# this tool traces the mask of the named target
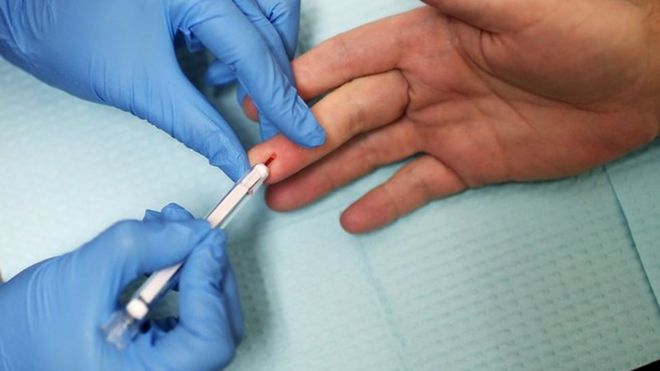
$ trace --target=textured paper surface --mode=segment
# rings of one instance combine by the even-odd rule
[[[656,295],[656,299],[660,298],[660,140],[656,140],[653,144],[633,155],[607,167],[607,171],[629,226],[635,244],[651,285]]]
[[[385,168],[297,212],[282,215],[269,211],[259,199],[247,206],[230,227],[230,254],[238,276],[248,332],[231,370],[309,370],[570,369],[625,370],[660,358],[660,312],[637,248],[649,240],[650,262],[643,261],[653,279],[653,227],[636,227],[635,220],[658,219],[657,210],[634,217],[628,207],[646,203],[645,193],[657,194],[651,183],[631,201],[622,195],[616,176],[621,171],[621,185],[638,194],[635,183],[658,162],[643,155],[617,163],[607,171],[600,168],[581,176],[556,182],[489,187],[433,203],[388,228],[365,236],[351,236],[339,229],[338,213],[365,191],[388,178],[396,167]],[[140,218],[145,208],[159,208],[169,202],[179,202],[201,217],[230,186],[228,179],[198,156],[148,124],[114,109],[81,101],[42,84],[0,60],[0,268],[8,279],[32,263],[77,247],[120,218]],[[304,1],[302,44],[309,47],[332,35],[365,22],[418,5],[415,1]],[[255,140],[256,126],[243,120],[229,92],[216,103],[248,143]]]

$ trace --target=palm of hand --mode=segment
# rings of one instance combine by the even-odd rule
[[[606,33],[591,32],[601,24],[584,24],[579,14],[574,14],[575,19],[559,22],[549,18],[565,16],[556,12],[538,22],[528,21],[524,31],[494,35],[456,20],[450,20],[430,9],[408,15],[417,35],[412,31],[409,52],[404,52],[399,67],[408,84],[410,101],[405,116],[414,123],[422,144],[420,150],[431,155],[450,169],[469,187],[501,181],[546,179],[571,175],[604,163],[651,141],[658,134],[652,109],[640,109],[645,102],[636,101],[643,93],[641,83],[645,70],[632,68],[647,50],[641,45],[616,45]],[[633,33],[621,39],[643,42]],[[445,43],[437,42],[439,34]]]
[[[386,183],[370,192],[347,210],[342,217],[343,227],[354,232],[368,231],[392,221],[434,198],[446,196],[470,187],[511,180],[529,180],[555,178],[574,174],[616,158],[652,140],[659,133],[652,101],[644,102],[638,99],[646,93],[641,83],[645,70],[630,70],[630,59],[639,58],[644,49],[613,43],[607,34],[601,36],[578,16],[572,22],[551,20],[565,15],[554,11],[536,20],[518,19],[527,31],[493,34],[447,17],[431,8],[423,8],[344,34],[302,57],[294,66],[302,94],[311,97],[356,78],[329,95],[313,109],[327,129],[329,142],[324,148],[309,152],[293,149],[277,139],[254,149],[250,156],[260,158],[267,152],[284,153],[287,163],[273,169],[274,181],[287,177],[314,161],[319,162],[270,189],[269,202],[275,209],[288,209],[300,206],[345,183],[382,165],[422,153]]]

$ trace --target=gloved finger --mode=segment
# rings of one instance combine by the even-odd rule
[[[386,73],[360,78],[346,84],[329,94],[314,106],[314,114],[326,125],[328,142],[324,146],[314,149],[302,149],[283,137],[277,137],[272,140],[258,145],[251,149],[249,155],[253,163],[263,162],[275,152],[278,156],[278,160],[273,162],[269,167],[270,173],[267,183],[274,184],[294,174],[324,157],[362,133],[368,132],[385,126],[400,119],[406,108],[409,100],[406,80],[399,71],[395,70]]]
[[[99,276],[109,285],[102,289],[113,302],[130,282],[141,275],[172,265],[183,260],[204,237],[212,230],[208,222],[200,220],[191,220],[182,222],[158,222],[122,221],[114,225],[76,252],[76,257],[83,266],[99,266]]]
[[[156,221],[179,222],[194,219],[196,218],[188,211],[181,206],[173,202],[166,205],[161,211],[147,210],[144,213],[144,217],[142,220],[146,222],[149,221]]]
[[[289,59],[293,59],[297,46],[299,34],[300,16],[300,0],[256,0],[263,13],[278,32],[286,50]]]
[[[221,2],[205,2],[206,7],[200,6],[194,7],[186,21],[194,33],[218,59],[228,65],[235,71],[239,82],[252,97],[263,118],[273,123],[281,131],[299,145],[313,148],[325,142],[325,134],[303,100],[298,96],[297,91],[281,69],[259,31],[254,27],[233,2],[223,1]],[[226,30],[235,30],[240,33],[240,37],[233,33]]]
[[[194,219],[193,215],[189,212],[179,205],[175,203],[171,203],[167,205],[159,212],[152,210],[146,210],[144,215],[143,221],[162,222],[166,222],[169,221],[173,222],[180,221],[185,221],[189,220]],[[171,289],[175,291],[179,291],[178,281]]]
[[[152,210],[146,210],[144,216],[143,221],[184,221],[194,219],[194,216],[184,208],[179,205],[175,203],[170,203],[163,208],[160,212]]]
[[[181,273],[180,279],[179,312],[179,325],[153,344],[151,336],[139,336],[134,344],[132,353],[150,365],[156,362],[167,369],[187,370],[198,369],[219,369],[227,365],[234,355],[235,347],[228,310],[224,304],[226,300],[222,287],[223,272],[226,268],[227,259],[224,253],[224,234],[216,229],[191,253]]]
[[[219,113],[207,100],[189,81],[180,70],[159,71],[153,72],[155,81],[150,91],[153,96],[148,99],[141,99],[139,105],[135,107],[135,113],[151,122],[189,147],[208,158],[211,164],[220,168],[231,178],[235,181],[246,172],[249,168],[245,151],[237,137],[229,125]]]
[[[260,33],[267,44],[276,61],[288,80],[289,84],[295,85],[289,57],[280,35],[274,26],[264,14],[263,10],[255,0],[233,0],[237,6]],[[262,117],[261,122],[261,134],[262,140],[267,140],[280,133],[277,126],[270,122],[267,117]],[[239,85],[238,93],[239,105],[241,107],[247,94],[243,86]]]
[[[257,0],[257,3],[264,17],[268,20],[279,36],[280,42],[284,48],[289,61],[294,58],[298,42],[300,19],[300,0]],[[217,61],[208,69],[206,82],[211,85],[221,85],[233,80],[228,78],[234,76],[230,68],[222,62]],[[242,105],[244,96],[239,101]],[[277,45],[269,43],[272,46]]]
[[[228,84],[236,80],[235,74],[228,65],[220,61],[216,60],[210,65],[205,73],[204,80],[205,84],[212,86],[220,86]]]
[[[234,271],[230,262],[227,260],[227,265],[224,273],[223,290],[227,301],[226,305],[229,315],[234,341],[238,344],[244,336],[244,324],[243,315],[240,302],[240,296]]]
[[[170,203],[163,208],[161,214],[165,221],[184,221],[194,219],[194,217],[191,213],[181,206],[175,203]]]
[[[243,316],[240,304],[240,299],[234,272],[232,267],[229,261],[227,261],[226,269],[224,273],[223,290],[227,302],[226,305],[228,311],[234,339],[237,343],[242,339],[244,333]],[[165,207],[159,215],[162,221],[183,221],[193,219],[192,215],[182,207],[173,202]],[[175,290],[179,291],[178,283]]]
[[[276,126],[275,126],[268,121],[262,119],[259,126],[260,132],[260,136],[263,141],[267,141],[274,137],[280,133]],[[248,98],[247,94],[242,86],[239,85],[237,92],[237,101],[240,106],[245,106],[246,104],[250,104],[251,100],[245,98]],[[258,114],[255,114],[254,120],[259,120]],[[253,119],[248,113],[248,118]]]
[[[275,28],[284,44],[290,61],[294,58],[298,42],[300,19],[300,0],[257,0],[258,3],[264,14]],[[246,95],[239,90],[238,100],[239,104],[243,107],[246,114],[250,119],[257,120],[258,115],[251,99],[246,99]],[[269,139],[276,135],[277,131],[271,130],[270,125],[265,125],[261,124],[261,137],[264,141]],[[295,77],[290,80],[295,83]]]

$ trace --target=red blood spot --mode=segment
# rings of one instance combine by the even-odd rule
[[[272,162],[277,158],[277,156],[274,152],[265,162],[265,166],[269,167]]]

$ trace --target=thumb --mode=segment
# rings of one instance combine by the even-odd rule
[[[552,1],[542,0],[422,0],[422,1],[448,15],[461,20],[478,28],[493,32],[503,32],[516,30],[530,23],[530,21],[546,13],[549,8],[556,7],[562,5]]]
[[[224,251],[225,236],[221,230],[214,230],[194,250],[188,258],[183,268],[180,279],[179,310],[179,323],[175,328],[153,342],[154,336],[140,336],[131,348],[132,354],[147,363],[157,362],[165,369],[188,370],[219,369],[227,365],[233,357],[236,345],[231,326],[231,313],[226,303],[227,299],[222,283],[226,279],[228,259]]]
[[[76,259],[81,266],[88,267],[99,267],[98,277],[109,278],[107,291],[114,300],[129,283],[139,276],[148,273],[170,266],[185,259],[193,249],[209,232],[211,228],[208,222],[200,220],[191,220],[178,222],[157,222],[123,221],[115,224],[76,252]]]

